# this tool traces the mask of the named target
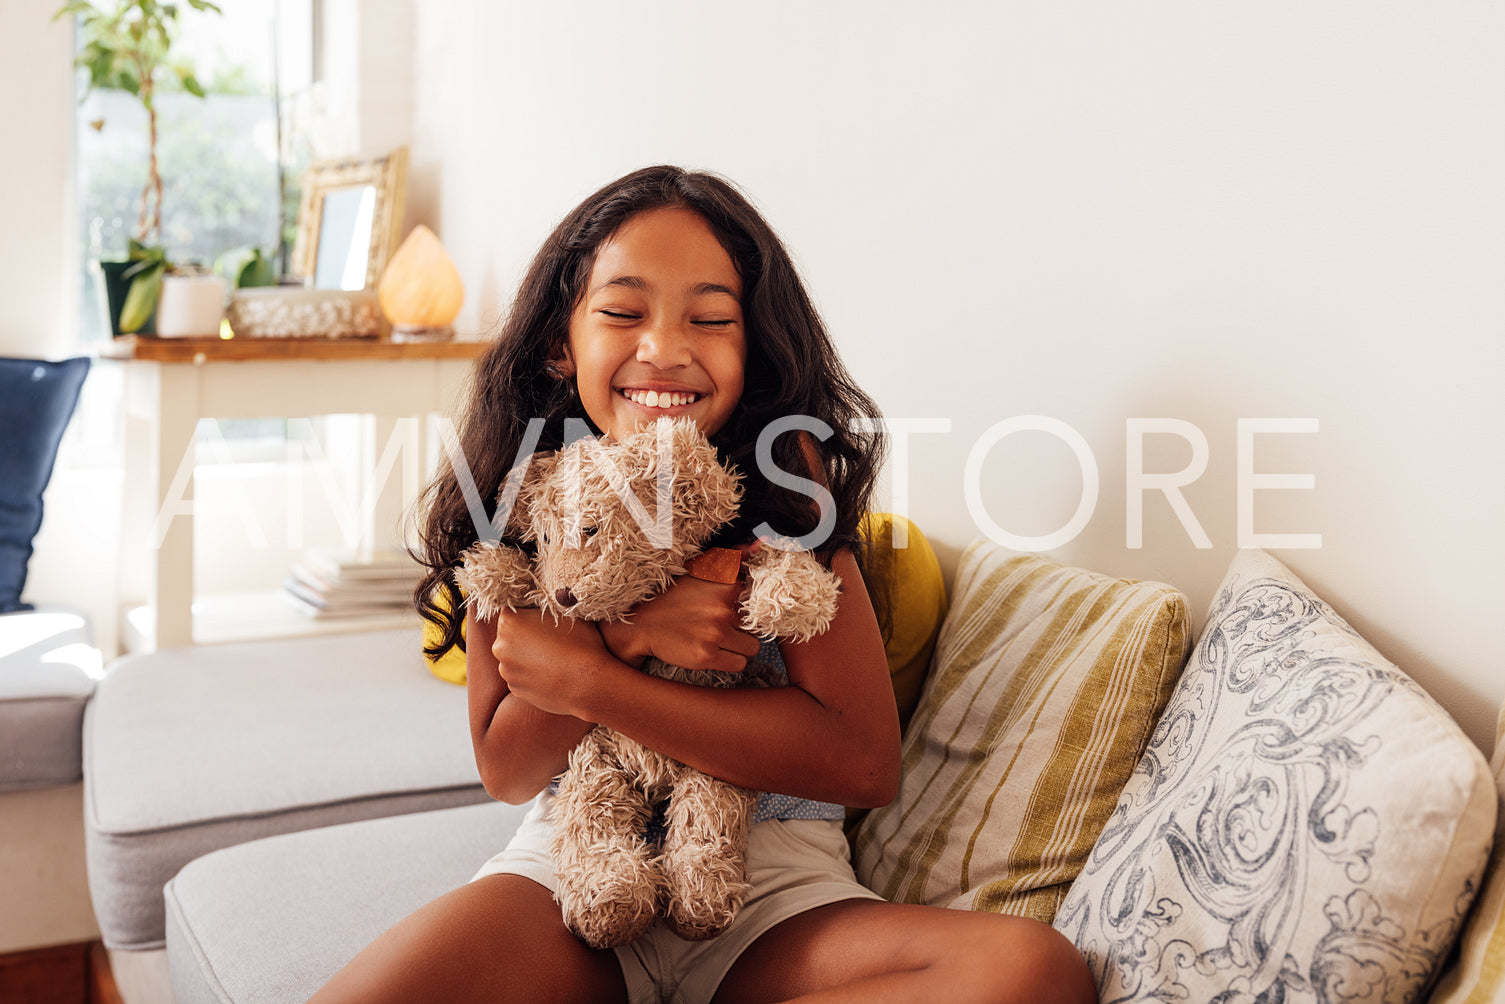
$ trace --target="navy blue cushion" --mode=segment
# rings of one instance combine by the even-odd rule
[[[0,358],[0,449],[0,614],[32,608],[20,602],[33,540],[42,522],[44,490],[49,480],[60,440],[73,412],[91,360],[84,357],[55,362]]]

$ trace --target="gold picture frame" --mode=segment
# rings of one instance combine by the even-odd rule
[[[326,160],[312,164],[304,175],[291,270],[312,288],[345,290],[374,289],[399,240],[405,206],[405,192],[408,148],[400,147],[379,158]]]

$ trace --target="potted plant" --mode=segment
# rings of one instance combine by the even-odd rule
[[[135,95],[148,116],[148,164],[135,234],[125,262],[100,262],[105,274],[112,328],[117,333],[150,331],[171,266],[161,242],[163,185],[157,161],[158,119],[155,99],[162,85],[175,78],[185,92],[201,98],[205,92],[188,65],[170,59],[180,4],[155,0],[115,0],[113,8],[101,10],[88,0],[69,0],[53,17],[77,16],[81,46],[74,64],[88,71],[89,83],[85,96],[96,87],[122,90]],[[221,9],[209,0],[186,0],[197,11],[219,13]],[[202,326],[208,322],[195,321],[188,326]],[[178,333],[196,334],[212,332],[187,331]]]
[[[232,289],[274,286],[278,284],[276,269],[260,247],[240,247],[227,252],[216,262],[215,271],[225,276]]]

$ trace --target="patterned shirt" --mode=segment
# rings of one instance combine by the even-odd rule
[[[839,804],[823,802],[763,791],[759,797],[754,816],[754,823],[776,819],[820,820],[845,819],[845,808]],[[776,686],[788,685],[788,672],[777,641],[764,641],[755,661],[768,663],[773,668],[770,677]]]

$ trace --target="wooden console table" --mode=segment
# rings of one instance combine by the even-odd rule
[[[167,500],[192,501],[192,478],[173,489],[185,461],[191,470],[195,428],[200,418],[291,418],[350,413],[374,416],[376,449],[381,449],[403,418],[417,418],[450,412],[475,359],[487,344],[473,341],[399,343],[365,339],[170,339],[124,336],[102,349],[99,358],[124,364],[125,466],[118,587],[123,610],[145,603],[147,630],[121,625],[123,639],[137,633],[147,648],[193,644],[194,544],[192,514],[162,512]],[[386,545],[408,500],[390,478],[379,494],[366,529]]]

